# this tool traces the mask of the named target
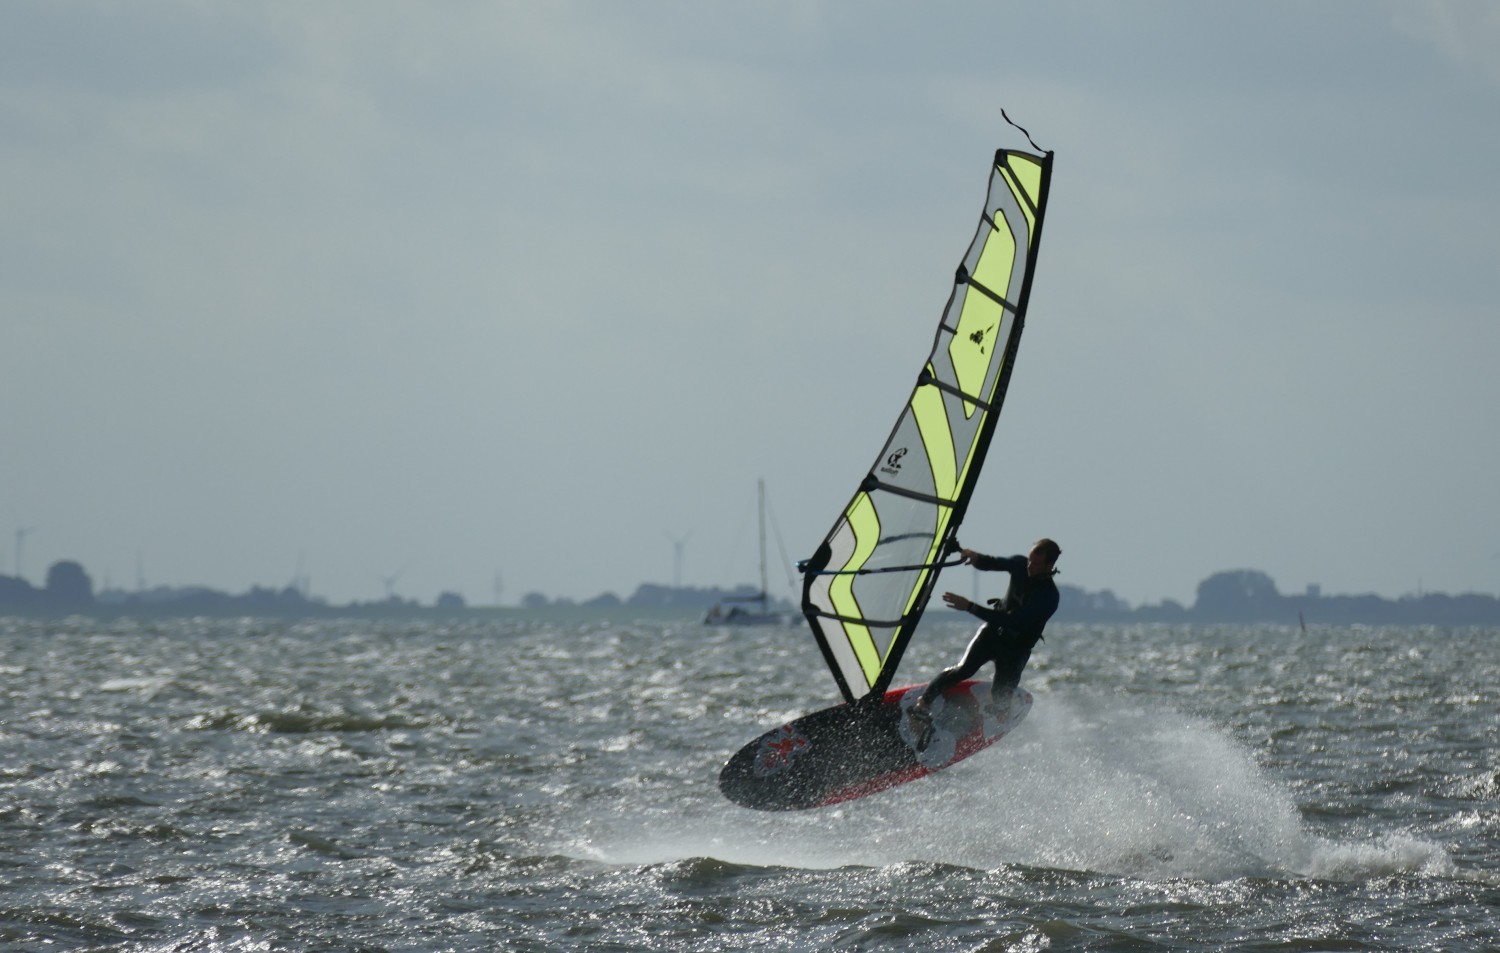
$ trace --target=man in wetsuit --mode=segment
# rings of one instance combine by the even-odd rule
[[[932,680],[909,714],[922,729],[931,729],[930,703],[945,690],[974,675],[984,663],[995,663],[992,702],[1005,705],[1017,686],[1035,643],[1041,639],[1044,627],[1059,605],[1059,592],[1052,578],[1061,549],[1053,540],[1045,538],[1036,542],[1027,556],[993,557],[962,548],[961,561],[981,570],[1004,570],[1010,574],[1009,588],[1003,600],[990,600],[991,609],[950,591],[943,594],[946,605],[977,616],[986,622],[970,643],[958,665],[945,670]]]

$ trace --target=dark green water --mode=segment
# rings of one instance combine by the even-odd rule
[[[1500,948],[1500,632],[1467,630],[1055,627],[1025,678],[1036,705],[1015,735],[952,770],[867,800],[814,812],[758,815],[727,804],[714,787],[721,761],[761,730],[835,700],[832,682],[802,630],[708,630],[689,622],[585,618],[473,624],[334,622],[0,623],[0,948],[7,950],[1375,950]],[[911,681],[921,681],[955,656],[969,632],[941,626],[905,663]]]

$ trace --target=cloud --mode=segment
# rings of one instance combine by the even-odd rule
[[[1492,83],[1500,83],[1500,8],[1483,0],[1425,0],[1415,3],[1389,3],[1388,8],[1393,25],[1399,30],[1430,45],[1437,52],[1471,74]]]
[[[765,475],[793,550],[810,549],[847,497],[909,389],[972,227],[991,149],[1021,140],[998,116],[1002,105],[1058,156],[1051,216],[1011,404],[965,542],[999,549],[1044,533],[1067,537],[1070,580],[1135,598],[1184,597],[1212,570],[1258,562],[1286,587],[1402,586],[1407,572],[1340,554],[1422,545],[1421,524],[1454,526],[1494,459],[1481,441],[1446,438],[1431,423],[1475,429],[1499,396],[1476,356],[1493,352],[1495,87],[1473,49],[1494,19],[1480,6],[1077,4],[1043,7],[775,4],[742,7],[585,3],[236,5],[9,4],[0,9],[1,400],[37,410],[0,419],[5,505],[50,528],[27,545],[123,577],[140,550],[155,577],[234,588],[276,577],[305,550],[320,589],[339,598],[384,594],[374,577],[412,560],[402,586],[487,590],[498,567],[512,597],[532,588],[581,596],[669,577],[667,532],[695,532],[685,582],[721,585],[733,518]],[[1410,486],[1435,479],[1449,499],[1390,510]],[[1431,571],[1429,588],[1478,584],[1457,558]],[[1319,556],[1284,543],[1298,526],[1317,526]],[[1056,479],[1028,481],[1032,453],[1050,460]]]

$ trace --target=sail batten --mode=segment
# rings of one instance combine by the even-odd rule
[[[935,380],[923,381],[927,386],[931,386],[960,398],[967,402],[975,405],[984,410],[992,410],[992,406],[986,401],[971,393],[967,393],[952,385]]]
[[[954,506],[954,501],[936,495],[921,493],[894,485],[877,482],[870,487],[871,490],[879,490],[911,499],[929,503],[936,506]],[[928,538],[927,534],[905,534],[905,538]],[[900,537],[889,537],[888,540],[893,540]]]
[[[1002,150],[996,153],[977,231],[955,273],[955,282],[915,387],[871,469],[811,560],[805,564],[802,608],[842,694],[851,702],[888,687],[936,584],[938,573],[957,548],[956,535],[986,456],[1008,385],[1028,302],[1048,190],[1052,156]]]
[[[1008,311],[1013,312],[1017,311],[1017,306],[983,284],[971,276],[965,283],[981,293]]]

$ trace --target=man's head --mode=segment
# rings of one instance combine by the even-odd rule
[[[1040,577],[1053,574],[1056,561],[1062,553],[1058,544],[1050,538],[1042,538],[1034,544],[1027,556],[1027,571],[1029,576]]]

